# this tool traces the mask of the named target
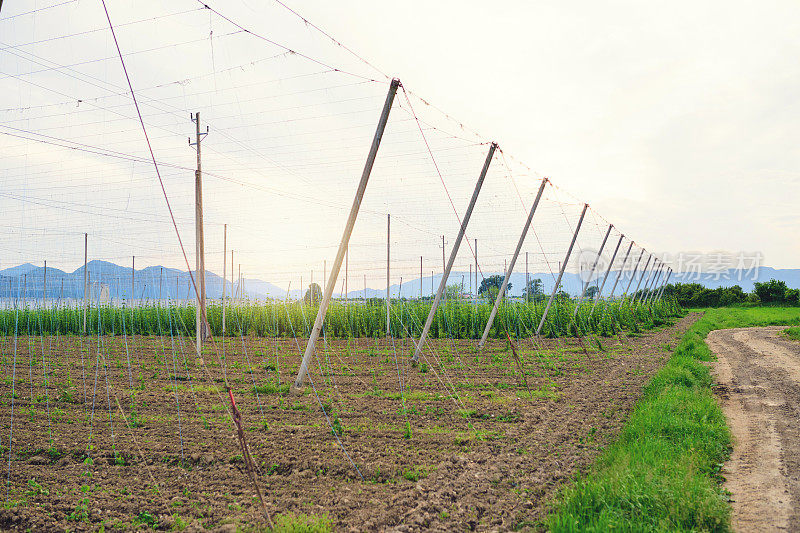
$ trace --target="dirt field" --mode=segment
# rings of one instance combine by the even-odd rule
[[[765,327],[713,331],[706,340],[719,359],[714,365],[720,399],[734,437],[733,453],[723,471],[733,502],[733,526],[738,531],[800,531],[800,344],[781,335],[782,327]]]
[[[227,375],[244,418],[247,438],[261,473],[259,480],[270,513],[327,515],[337,531],[502,530],[536,528],[558,486],[592,462],[601,448],[617,435],[645,383],[670,354],[680,336],[697,317],[688,316],[673,326],[635,338],[586,340],[587,351],[576,341],[520,342],[518,365],[505,342],[493,341],[477,356],[472,342],[436,340],[426,362],[415,368],[409,366],[410,340],[365,339],[329,342],[312,364],[313,384],[297,395],[285,391],[295,374],[304,340],[257,338],[226,340],[224,366],[220,340],[204,356],[213,382],[198,364],[188,339],[163,337],[18,337],[0,339],[3,370],[0,414],[3,475],[9,479],[6,503],[0,511],[2,529],[60,530],[135,529],[144,528],[231,531],[264,523],[227,412],[227,399],[218,394],[223,373]]]

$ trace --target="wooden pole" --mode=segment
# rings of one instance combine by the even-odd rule
[[[195,196],[196,250],[196,272],[198,284],[198,297],[196,313],[196,346],[197,354],[201,354],[202,346],[208,335],[205,318],[206,301],[205,278],[204,251],[203,206],[202,183],[201,150],[201,139],[207,132],[201,133],[199,112],[195,112],[193,120],[196,126],[196,138],[195,142],[197,159],[197,167],[195,173]]]
[[[650,264],[650,262],[653,258],[652,254],[649,254],[648,259],[639,277],[636,288],[633,294],[633,299],[635,302],[638,296],[638,292],[645,275],[645,272],[648,272],[648,267]]]
[[[386,334],[387,340],[390,336],[390,214],[387,214],[387,252],[386,275]]]
[[[84,295],[83,330],[83,334],[86,334],[87,324],[88,300],[88,237],[88,233],[85,233],[85,243],[84,266]]]
[[[536,335],[539,336],[550,308],[557,294],[565,268],[568,262],[580,229],[585,216],[586,211],[588,208],[588,204],[584,204],[582,212],[570,244],[565,257],[559,268],[559,274],[555,282],[553,290],[546,306],[539,324],[536,331]]]
[[[47,262],[46,260],[44,261],[43,286],[42,307],[46,308],[47,283]]]
[[[526,303],[529,303],[530,299],[529,296],[529,290],[530,282],[529,278],[528,259],[528,251],[526,251],[525,256],[525,277],[526,283],[525,287]]]
[[[599,288],[595,295],[594,302],[592,308],[590,312],[590,316],[592,315],[601,296],[603,290],[617,254],[620,246],[624,238],[624,235],[620,235],[620,237],[616,246],[614,252],[604,275],[602,283]]]
[[[315,351],[316,342],[319,336],[341,266],[360,207],[363,197],[389,116],[393,101],[397,90],[400,84],[399,80],[395,78],[391,83],[376,131],[355,196],[354,200],[332,268],[330,277],[311,332],[295,383],[295,387],[302,387],[310,360]]]
[[[646,250],[642,248],[634,269],[629,280],[629,282],[622,296],[622,299],[626,298],[628,292],[638,269],[638,267],[645,251]],[[649,263],[649,258],[648,261]]]
[[[617,285],[624,271],[624,268],[626,264],[632,248],[634,244],[634,241],[631,241],[625,255],[623,262],[617,275],[615,281],[614,285],[613,285],[608,298],[613,298],[614,293]]]
[[[222,334],[224,337],[226,330],[226,305],[225,298],[226,300],[227,270],[227,224],[224,224],[223,239],[223,266],[222,289]]]
[[[592,268],[587,276],[575,307],[573,318],[577,317],[578,308],[582,302],[592,277],[594,273],[608,238],[613,227],[610,223],[601,245],[592,265]]]
[[[424,298],[423,297],[423,281],[424,277],[423,272],[423,256],[420,256],[420,277],[419,281],[420,285],[420,299]]]
[[[444,269],[443,276],[429,313],[419,340],[416,345],[413,360],[418,361],[420,352],[425,343],[430,328],[437,309],[445,289],[447,279],[457,256],[458,250],[462,241],[474,207],[486,176],[497,146],[498,145],[492,142],[469,204],[463,218],[458,235],[453,245],[449,259]]]
[[[525,240],[526,236],[548,180],[545,177],[542,181],[538,192],[525,223],[510,262],[505,271],[505,274],[483,333],[478,348],[481,349],[484,345],[489,333],[501,302],[503,298],[518,257]],[[527,277],[527,253],[526,255],[526,279]]]

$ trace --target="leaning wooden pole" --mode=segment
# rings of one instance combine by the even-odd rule
[[[560,266],[559,274],[555,282],[553,290],[546,306],[539,324],[536,331],[536,336],[538,337],[545,322],[548,313],[557,293],[567,264],[574,246],[588,207],[588,204],[584,204],[582,212],[564,260]]]
[[[635,302],[638,302],[639,304],[643,304],[644,296],[643,298],[644,293],[648,290],[649,286],[652,282],[652,280],[660,267],[660,265],[657,269],[656,263],[660,260],[657,258],[655,258],[652,265],[641,291],[635,294]]]
[[[601,284],[594,298],[594,302],[592,308],[590,312],[591,317],[601,296],[608,277],[621,244],[625,236],[621,234],[619,239],[607,268]]]
[[[549,179],[544,178],[541,183],[540,187],[525,223],[516,248],[509,264],[486,325],[477,348],[482,349],[485,343],[497,313],[499,305],[505,294],[509,280],[531,224],[534,215]],[[527,251],[526,253],[526,284],[527,282]]]
[[[646,303],[650,301],[650,297],[658,285],[662,275],[665,270],[665,264],[661,261],[659,268],[655,276],[653,281],[648,289],[646,294],[643,298],[642,303]]]
[[[633,270],[627,286],[622,296],[623,301],[626,298],[632,283],[634,279],[638,269],[640,263],[644,253],[645,253],[645,249],[641,248],[640,254]]]
[[[296,388],[302,387],[311,358],[315,352],[316,342],[319,336],[345,254],[348,248],[350,238],[359,210],[389,116],[394,98],[401,81],[396,78],[391,81],[390,86],[374,137],[347,221],[325,290],[305,351],[295,383]]]
[[[592,267],[585,281],[574,310],[573,319],[577,318],[577,313],[585,295],[592,277],[594,273],[605,246],[608,238],[613,227],[613,225],[609,224],[608,228],[592,265]]]
[[[644,276],[644,273],[647,269],[652,259],[652,254],[649,254],[646,262],[639,277],[636,288],[633,294],[635,295],[637,291],[638,291]],[[629,291],[628,290],[635,276],[637,269],[635,268],[632,276],[623,298],[627,297]],[[645,250],[643,248],[642,253],[643,254]],[[637,267],[638,269],[638,261],[637,263]]]
[[[622,264],[618,273],[616,277],[615,282],[609,294],[609,298],[613,298],[613,295],[618,284],[623,274],[629,256],[633,246],[635,244],[634,241],[631,241],[627,250]]]
[[[441,281],[421,334],[419,340],[416,345],[413,357],[413,361],[418,361],[421,350],[424,345],[440,301],[444,292],[449,275],[456,258],[460,245],[466,231],[471,215],[495,152],[498,144],[492,143],[474,190],[471,199],[461,223],[458,235],[451,250],[450,256],[445,266]]]
[[[662,298],[664,290],[669,282],[669,280],[673,272],[672,268],[668,268],[668,272],[665,280],[660,289],[656,298],[658,299]]]

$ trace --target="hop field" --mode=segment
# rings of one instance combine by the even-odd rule
[[[661,325],[682,312],[673,299],[661,299],[643,304],[628,299],[610,301],[600,300],[595,307],[592,302],[580,302],[564,297],[554,301],[540,334],[548,338],[591,335],[610,336],[621,331],[635,333]],[[181,335],[191,336],[195,334],[195,308],[191,306],[150,304],[142,306],[95,306],[88,309],[86,315],[86,332],[95,335]],[[244,302],[226,306],[225,335],[255,335],[261,337],[306,337],[317,313],[318,306],[296,301],[269,300],[265,302]],[[0,313],[0,334],[83,334],[84,308],[75,305],[40,308],[3,309]],[[384,300],[373,299],[365,301],[335,301],[329,306],[325,322],[325,335],[330,338],[353,338],[386,336],[386,306]],[[462,299],[445,301],[437,310],[430,332],[430,338],[479,339],[490,314],[492,305],[486,302]],[[501,304],[490,333],[490,338],[504,338],[507,332],[512,338],[520,339],[534,336],[545,307],[545,301],[528,302],[516,300],[506,300]],[[393,300],[391,304],[391,337],[418,337],[432,303],[428,300]],[[222,306],[217,303],[207,306],[208,319],[213,335],[220,336],[223,332]]]

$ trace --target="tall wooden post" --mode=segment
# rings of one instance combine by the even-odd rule
[[[394,78],[391,83],[376,131],[355,196],[354,200],[332,268],[330,277],[311,332],[295,383],[295,387],[302,387],[310,360],[315,351],[316,342],[319,336],[345,254],[349,244],[349,240],[358,214],[363,197],[389,116],[393,101],[400,83],[399,79]]]
[[[444,269],[443,276],[429,313],[419,340],[416,345],[413,360],[418,361],[420,352],[425,343],[430,328],[437,309],[445,289],[447,279],[454,263],[462,240],[481,189],[496,149],[498,144],[492,143],[486,158],[484,165],[477,182],[472,196],[462,221],[458,235],[452,247],[450,257]]]
[[[644,274],[648,269],[650,262],[653,258],[652,254],[649,254],[649,255],[641,274],[635,290],[633,294],[633,300],[635,301],[640,287],[642,282],[644,278]]]
[[[390,320],[390,214],[387,214],[387,252],[386,275],[386,337],[389,338],[391,333],[390,328],[391,321]]]
[[[662,298],[664,290],[668,283],[673,271],[672,269],[668,267],[668,270],[666,278],[664,282],[658,292],[657,297],[658,299]]]
[[[423,281],[424,277],[423,272],[423,256],[420,256],[420,276],[419,280],[420,286],[420,300],[422,300],[423,296]]]
[[[522,230],[518,242],[506,271],[491,312],[486,325],[481,339],[478,345],[479,350],[483,347],[493,324],[496,315],[500,304],[505,294],[510,278],[510,276],[513,271],[518,257],[525,240],[526,236],[548,180],[546,177],[542,181],[538,192]],[[527,253],[526,255],[526,280],[527,278]]]
[[[84,299],[83,322],[83,334],[86,334],[87,326],[88,298],[89,294],[88,289],[88,233],[85,233],[85,243],[84,266]]]
[[[622,296],[622,299],[626,298],[627,295],[636,273],[644,253],[645,253],[645,249],[642,248],[639,256],[635,265],[635,267],[632,273],[627,286]]]
[[[613,285],[608,298],[612,298],[616,287],[622,275],[632,248],[634,244],[634,241],[631,241],[625,255],[623,262],[617,275],[615,281],[614,285]]]
[[[529,303],[530,298],[529,297],[529,290],[530,282],[529,278],[528,261],[528,253],[526,250],[525,257],[525,278],[526,282],[525,289],[526,299],[526,303]]]
[[[536,335],[539,335],[544,324],[548,313],[558,291],[563,275],[565,269],[572,251],[587,210],[589,204],[584,204],[583,209],[572,239],[563,262],[560,264],[559,273],[552,292],[544,311],[541,319],[536,331]]]
[[[613,225],[609,224],[608,228],[596,257],[595,258],[590,271],[585,280],[581,293],[578,298],[574,311],[573,318],[577,317],[578,308],[582,302],[588,288],[588,286],[594,273],[608,238],[613,227]]]
[[[590,312],[590,316],[592,315],[601,296],[606,282],[609,275],[612,267],[620,246],[624,238],[624,235],[620,235],[619,239],[607,268],[601,284],[594,298],[594,302],[592,308]]]
[[[227,271],[227,224],[224,224],[223,235],[223,266],[222,289],[222,334],[224,337],[226,330],[226,303],[225,301],[226,297]]]
[[[206,300],[205,277],[204,252],[203,205],[201,155],[201,140],[208,132],[208,127],[206,132],[201,133],[199,112],[195,112],[193,119],[196,126],[196,136],[195,143],[189,143],[196,145],[197,165],[195,173],[195,196],[196,250],[196,267],[198,299],[196,313],[196,345],[197,355],[201,353],[202,346],[209,333],[206,329]]]

